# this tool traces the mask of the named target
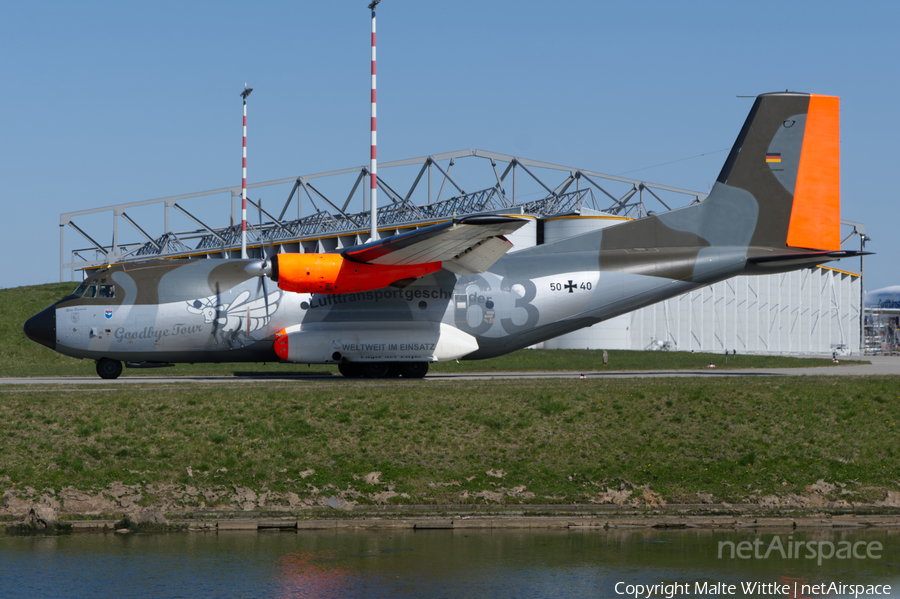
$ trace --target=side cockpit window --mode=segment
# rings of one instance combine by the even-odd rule
[[[106,278],[99,280],[99,285],[97,279],[82,283],[72,294],[84,298],[116,298],[116,290],[114,284],[106,284]]]

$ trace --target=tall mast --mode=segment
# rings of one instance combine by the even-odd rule
[[[378,240],[377,221],[377,177],[376,110],[376,16],[375,7],[382,0],[375,0],[367,6],[371,11],[371,126],[371,151],[370,174],[371,195],[370,214],[371,225],[370,232],[370,240]]]
[[[242,216],[241,259],[247,259],[247,241],[246,237],[247,225],[246,216],[247,200],[246,188],[247,146],[246,140],[247,136],[247,98],[253,90],[251,88],[247,88],[245,83],[245,88],[241,94],[243,101],[243,131],[242,154]]]

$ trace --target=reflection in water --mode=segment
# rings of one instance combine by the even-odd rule
[[[273,582],[276,589],[275,597],[293,598],[304,597],[338,598],[346,596],[346,589],[355,586],[354,573],[346,564],[342,564],[334,551],[319,551],[317,552],[292,552],[276,558],[273,574]]]
[[[894,593],[900,589],[900,537],[896,531],[880,529],[846,531],[718,532],[703,530],[660,531],[639,528],[634,530],[536,531],[445,530],[372,532],[304,531],[297,533],[181,533],[146,535],[83,534],[54,537],[0,537],[0,589],[17,597],[125,597],[132,599],[167,597],[267,597],[286,598],[405,597],[616,597],[617,586],[687,583],[690,593],[677,595],[697,597],[695,585],[736,585],[741,597],[741,582],[779,583],[787,586],[836,582],[848,584],[892,584]],[[765,547],[801,541],[808,544],[880,543],[883,548],[877,559],[862,557],[815,559],[781,557],[776,551],[764,556]],[[757,552],[718,555],[721,545],[751,547]]]

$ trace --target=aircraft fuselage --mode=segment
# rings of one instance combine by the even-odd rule
[[[480,359],[501,355],[600,321],[734,274],[742,268],[747,248],[699,264],[708,275],[692,271],[690,281],[611,270],[601,270],[602,252],[591,251],[533,255],[527,250],[506,255],[485,273],[459,276],[445,270],[424,277],[403,288],[392,287],[344,294],[286,293],[264,279],[244,273],[245,260],[174,260],[115,265],[92,274],[79,289],[81,294],[67,297],[34,318],[47,322],[30,324],[31,335],[43,330],[42,344],[75,358],[120,360],[129,363],[160,362],[279,362],[274,344],[279,331],[291,335],[292,361],[311,363],[370,362],[430,362],[445,359]],[[451,348],[440,348],[442,338],[453,343]]]

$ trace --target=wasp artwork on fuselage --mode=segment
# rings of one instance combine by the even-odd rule
[[[836,97],[787,92],[759,95],[707,199],[686,207],[512,252],[507,236],[526,223],[522,217],[499,215],[466,216],[332,253],[276,253],[265,260],[181,259],[117,263],[92,272],[74,292],[28,320],[23,329],[31,339],[67,356],[95,360],[100,377],[117,378],[123,366],[205,362],[284,362],[337,365],[347,377],[425,376],[430,362],[460,359],[483,359],[505,354],[737,275],[782,273],[858,254],[840,249],[839,101]]]

